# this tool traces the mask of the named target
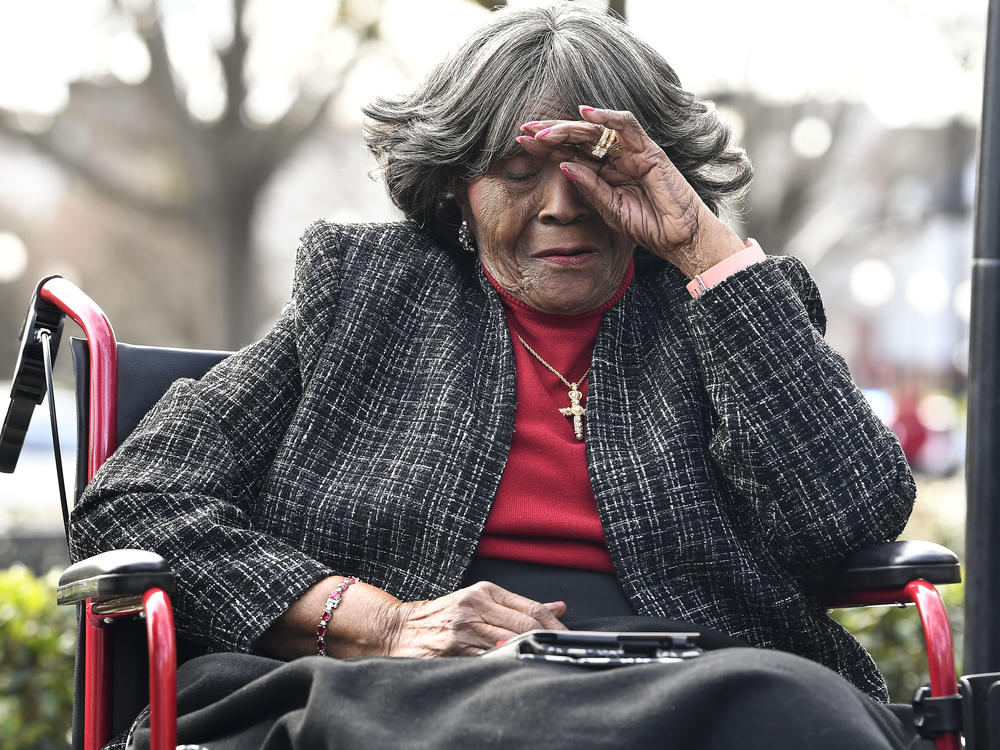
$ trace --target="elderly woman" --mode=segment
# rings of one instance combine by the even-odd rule
[[[90,484],[73,515],[73,549],[79,557],[114,547],[144,547],[162,553],[180,574],[175,606],[179,631],[215,650],[280,658],[472,656],[524,631],[593,618],[631,616],[627,628],[660,629],[681,623],[702,632],[706,645],[744,645],[678,664],[589,672],[478,659],[299,659],[290,663],[234,654],[201,657],[182,670],[181,737],[193,742],[231,735],[236,746],[269,746],[277,731],[303,747],[397,744],[380,733],[380,720],[416,745],[577,745],[583,735],[627,744],[670,735],[690,747],[774,746],[781,735],[796,747],[824,719],[823,747],[897,747],[900,725],[870,697],[885,700],[884,682],[866,651],[806,596],[806,585],[853,551],[898,535],[912,506],[914,485],[896,441],[867,407],[842,358],[823,342],[824,314],[815,285],[801,263],[743,241],[717,216],[751,181],[751,167],[711,105],[684,91],[669,64],[618,21],[565,6],[498,13],[407,97],[371,104],[367,140],[405,222],[380,225],[314,224],[302,237],[291,300],[270,333],[196,381],[178,381]],[[622,697],[620,720],[599,708],[612,694]],[[212,705],[226,718],[205,729]]]

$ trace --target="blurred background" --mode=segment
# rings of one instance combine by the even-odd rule
[[[292,260],[300,232],[313,220],[376,221],[397,218],[360,139],[360,107],[375,96],[406,91],[502,2],[462,0],[0,0],[0,380],[13,372],[19,328],[36,281],[56,272],[80,285],[106,310],[122,342],[235,349],[265,331],[290,291]],[[795,254],[807,264],[823,292],[829,319],[828,340],[843,353],[878,413],[898,434],[919,481],[918,509],[906,534],[962,548],[965,404],[975,176],[985,43],[986,3],[980,0],[846,0],[831,5],[784,0],[676,2],[661,0],[579,2],[623,17],[673,64],[686,88],[715,101],[754,161],[758,176],[736,231],[759,240],[767,252]],[[65,561],[48,428],[39,409],[16,474],[0,474],[0,569],[21,561],[38,575]],[[74,419],[69,391],[57,390],[67,466],[72,466]],[[67,351],[56,364],[60,384],[72,383]],[[919,662],[899,679],[915,685]],[[902,646],[885,646],[895,659]]]

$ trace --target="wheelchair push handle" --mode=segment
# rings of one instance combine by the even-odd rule
[[[12,473],[22,448],[26,431],[35,406],[41,403],[46,393],[44,378],[44,355],[38,333],[48,331],[53,361],[57,352],[64,320],[67,315],[80,326],[87,341],[93,373],[89,394],[89,447],[87,480],[91,478],[117,445],[117,342],[109,320],[101,308],[73,283],[57,275],[42,278],[34,291],[20,336],[21,344],[9,406],[0,437],[0,471]]]

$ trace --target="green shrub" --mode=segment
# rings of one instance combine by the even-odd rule
[[[56,606],[55,573],[42,579],[35,576],[25,567],[19,565],[0,571],[0,750],[54,750],[67,748],[72,709],[73,661],[76,634],[75,609]]]
[[[916,689],[928,681],[927,652],[920,619],[914,607],[869,607],[833,611],[832,616],[854,634],[872,655],[886,679],[892,701],[898,703],[910,703]],[[961,675],[964,588],[962,583],[939,587],[948,612],[956,648],[956,665]]]

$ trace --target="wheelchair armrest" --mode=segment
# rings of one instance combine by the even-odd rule
[[[946,584],[961,582],[961,572],[957,555],[949,549],[941,545],[925,541],[907,540],[879,544],[858,551],[816,586],[813,593],[822,597],[838,592],[853,592],[898,589],[915,579],[922,579],[934,584]]]
[[[176,575],[168,566],[165,560],[155,553],[136,549],[120,549],[102,553],[80,561],[68,567],[60,577],[57,589],[57,602],[61,605],[75,604],[89,599],[102,600],[141,597],[145,591],[151,588],[160,588],[169,595],[173,595]]]

